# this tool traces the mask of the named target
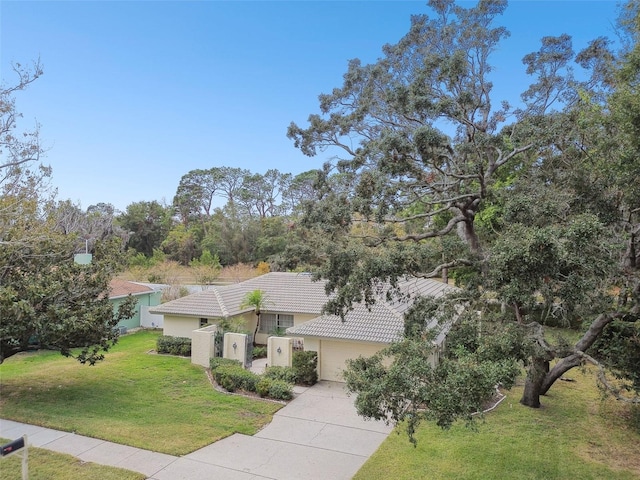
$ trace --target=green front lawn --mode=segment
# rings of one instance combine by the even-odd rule
[[[95,366],[84,366],[55,352],[41,352],[17,355],[6,360],[0,367],[0,417],[80,434],[150,450],[175,455],[183,455],[237,432],[252,435],[271,420],[272,415],[280,408],[280,404],[220,393],[214,390],[202,368],[191,364],[189,359],[152,354],[159,333],[143,331],[122,337],[117,345],[106,355],[106,359]]]
[[[416,436],[418,443],[415,449],[402,430],[400,435],[392,434],[356,475],[355,480],[397,479],[478,479],[550,480],[571,479],[592,480],[609,479],[640,479],[640,428],[631,426],[633,417],[637,423],[640,412],[610,398],[603,401],[595,385],[594,375],[574,370],[565,375],[577,381],[573,382],[558,382],[542,400],[543,408],[531,409],[518,404],[523,388],[514,388],[495,411],[487,414],[477,431],[468,430],[464,425],[456,425],[450,430],[444,431],[433,425],[421,425]]]

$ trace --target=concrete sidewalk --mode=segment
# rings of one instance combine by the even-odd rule
[[[0,419],[0,436],[11,439],[27,434],[30,445],[73,455],[83,460],[127,469],[143,473],[151,480],[193,480],[217,478],[232,480],[268,479],[281,480],[301,480],[350,479],[384,440],[393,428],[380,422],[366,421],[357,416],[352,399],[345,394],[343,383],[321,382],[312,387],[300,390],[295,399],[275,414],[272,422],[254,436],[235,434],[182,457],[171,456],[73,434]]]
[[[83,461],[118,467],[142,473],[151,477],[179,458],[174,456],[158,453],[75,434],[17,422],[0,418],[0,436],[12,440],[27,434],[29,445],[75,456]]]

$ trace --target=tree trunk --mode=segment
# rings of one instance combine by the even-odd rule
[[[466,243],[470,250],[474,253],[479,253],[481,249],[480,248],[480,241],[475,231],[473,220],[473,217],[469,219],[458,223],[458,234],[461,239]]]
[[[529,367],[526,378],[524,391],[520,403],[526,406],[534,408],[540,408],[540,396],[542,393],[542,385],[546,375],[549,370],[549,362],[540,357],[534,357]]]
[[[254,347],[258,346],[257,345],[256,341],[256,337],[260,324],[260,313],[257,313],[257,321],[253,336],[252,342]]]

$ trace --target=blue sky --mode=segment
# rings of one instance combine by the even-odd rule
[[[285,136],[290,121],[305,125],[309,113],[318,113],[317,96],[340,86],[349,59],[358,57],[366,64],[380,58],[382,44],[396,42],[407,32],[411,14],[429,13],[423,1],[84,1],[0,1],[0,67],[3,83],[12,82],[11,61],[26,64],[39,57],[46,73],[27,90],[16,95],[18,110],[24,114],[21,125],[29,129],[37,120],[47,152],[46,162],[53,167],[53,186],[58,188],[58,198],[80,203],[83,208],[104,201],[123,211],[129,203],[144,200],[172,201],[181,176],[193,169],[220,166],[242,167],[261,174],[270,168],[295,174],[320,166],[331,154],[308,158],[301,154]],[[529,83],[520,58],[537,49],[542,35],[572,34],[576,52],[597,36],[615,37],[616,1],[512,1],[501,21],[512,33],[496,53],[496,93],[514,102]]]

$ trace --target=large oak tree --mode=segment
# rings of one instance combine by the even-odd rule
[[[305,225],[325,238],[325,249],[315,250],[318,272],[336,294],[325,310],[342,315],[356,301],[374,302],[381,289],[393,297],[396,281],[405,275],[454,277],[464,290],[435,304],[418,298],[406,319],[410,325],[403,341],[371,359],[353,362],[346,375],[349,388],[356,393],[359,412],[368,417],[409,421],[410,432],[421,418],[433,419],[444,426],[481,408],[497,382],[511,386],[521,364],[528,370],[522,403],[535,408],[554,382],[569,369],[589,361],[602,366],[590,349],[616,320],[636,325],[639,312],[638,245],[638,152],[632,131],[638,110],[627,109],[626,120],[615,120],[631,102],[637,102],[637,69],[630,79],[616,73],[617,59],[607,40],[598,38],[576,56],[569,35],[542,38],[540,48],[522,59],[532,83],[514,103],[494,98],[493,81],[510,81],[492,74],[492,54],[509,32],[496,21],[508,5],[505,0],[483,0],[468,8],[445,0],[428,2],[433,15],[414,15],[409,32],[395,45],[384,45],[382,58],[370,65],[351,60],[342,86],[320,97],[320,114],[311,115],[305,128],[292,123],[287,134],[307,156],[329,149],[339,160],[325,165],[316,187],[323,199],[307,205]],[[433,316],[457,322],[449,337],[449,355],[435,368],[427,362],[433,336],[423,328]],[[544,323],[553,322],[583,330],[583,336],[574,345],[562,340],[552,343],[544,332]],[[581,80],[573,76],[574,61],[587,73]],[[621,393],[602,375],[602,383]],[[628,91],[623,103],[615,99]]]

